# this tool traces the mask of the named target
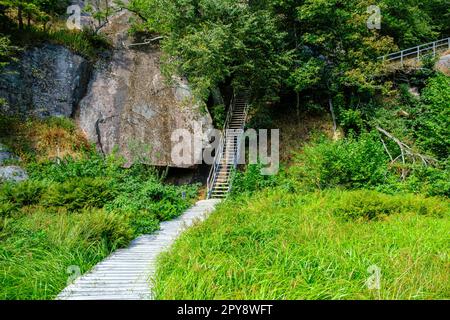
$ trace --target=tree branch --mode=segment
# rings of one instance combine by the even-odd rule
[[[163,36],[159,36],[151,39],[145,39],[144,42],[141,43],[137,43],[129,44],[128,47],[143,45],[147,45],[152,43],[153,42],[160,40],[164,38]]]
[[[415,159],[420,159],[425,166],[427,166],[433,163],[437,162],[437,160],[431,157],[414,152],[411,147],[410,147],[388,132],[377,125],[376,129],[381,133],[395,142],[398,146],[400,150],[401,154],[397,158],[393,159],[386,146],[383,139],[381,139],[384,147],[386,151],[391,159],[391,163],[396,162],[400,157],[402,160],[402,162],[405,166],[407,157],[409,157],[415,163]],[[402,168],[402,179],[405,180],[407,172],[405,168]]]

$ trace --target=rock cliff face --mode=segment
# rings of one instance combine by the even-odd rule
[[[127,46],[132,42],[128,34],[130,13],[121,12],[116,16],[110,19],[110,23],[101,31],[111,39],[114,48],[110,55],[93,66],[82,57],[73,53],[63,46],[47,44],[30,49],[23,53],[18,62],[10,65],[7,73],[0,76],[0,98],[7,100],[7,106],[2,108],[2,113],[41,117],[54,116],[72,116],[91,141],[96,143],[99,150],[105,154],[110,154],[115,149],[128,160],[128,164],[139,161],[158,166],[193,167],[194,163],[181,165],[173,162],[171,158],[172,143],[171,138],[172,132],[177,129],[183,129],[194,133],[194,128],[202,128],[204,132],[212,128],[211,116],[196,104],[186,81],[180,78],[174,78],[169,85],[161,73],[160,52],[157,46]]]
[[[212,120],[207,112],[201,110],[194,100],[188,85],[185,80],[178,78],[173,80],[169,86],[161,72],[160,51],[150,46],[142,46],[128,48],[129,41],[127,33],[129,13],[121,13],[102,31],[111,38],[116,48],[109,62],[96,68],[86,96],[80,103],[78,122],[90,140],[96,142],[99,149],[106,154],[112,152],[115,148],[131,163],[138,159],[153,165],[179,167],[171,159],[172,144],[171,139],[172,132],[177,129],[184,129],[194,133],[194,127],[198,125],[205,131],[212,128]],[[190,167],[193,163],[184,166]]]
[[[90,76],[90,65],[85,59],[62,46],[47,44],[25,51],[16,63],[12,63],[0,77],[0,98],[6,99],[7,105],[2,111],[9,114],[17,114],[40,117],[53,116],[71,116],[85,93]]]

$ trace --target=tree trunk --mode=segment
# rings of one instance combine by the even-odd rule
[[[23,25],[24,27],[23,20],[23,15],[22,6],[18,6],[17,11],[18,9],[18,18],[19,30],[23,30]]]
[[[27,13],[27,25],[29,29],[31,26],[31,14],[29,13]]]
[[[296,111],[298,120],[300,120],[300,95],[298,91],[296,93]]]
[[[333,99],[329,98],[329,104],[330,112],[332,117],[333,123],[333,132],[335,136],[337,130],[337,126],[336,119],[333,106],[332,100]]]

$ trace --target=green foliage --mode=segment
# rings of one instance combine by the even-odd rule
[[[223,105],[215,105],[211,108],[210,113],[212,117],[213,121],[213,122],[216,128],[223,128],[224,124],[225,124],[226,118],[225,106]]]
[[[64,29],[65,28],[41,29],[33,26],[31,27],[19,32],[13,32],[11,38],[15,44],[16,43],[23,47],[34,45],[47,41],[56,44],[65,46],[77,53],[92,61],[95,61],[99,59],[100,54],[111,48],[111,44],[106,35],[98,34],[89,29],[85,29],[81,31]]]
[[[274,189],[248,196],[239,197],[238,201],[226,201],[203,223],[193,227],[181,236],[172,249],[161,257],[157,269],[155,291],[156,299],[305,299],[401,299],[447,299],[450,295],[446,279],[448,278],[448,231],[450,227],[449,204],[447,200],[431,199],[409,195],[398,207],[395,202],[401,198],[382,195],[376,192],[352,192],[336,190],[311,193],[288,193],[283,189]],[[369,221],[365,219],[347,220],[335,214],[338,208],[345,208],[344,203],[352,204],[359,216],[367,216],[366,208],[372,211],[372,202],[377,213],[387,211],[391,215]],[[367,279],[373,274],[367,271],[370,266],[380,267],[382,276],[380,290],[372,290],[367,287]]]
[[[45,192],[47,187],[45,183],[38,181],[29,180],[17,184],[11,183],[6,183],[0,186],[0,202],[8,202],[14,204],[18,206],[24,206],[37,204],[41,201],[41,197]]]
[[[0,0],[0,5],[4,11],[0,13],[3,14],[6,8],[7,9],[14,11],[17,22],[19,30],[23,30],[26,18],[28,28],[32,27],[32,23],[42,23],[44,27],[50,21],[51,17],[60,14],[65,13],[65,11],[70,2],[67,0]]]
[[[159,224],[160,222],[156,216],[148,212],[143,210],[144,211],[133,211],[127,215],[130,220],[130,225],[133,230],[134,237],[144,234],[150,234],[159,229]]]
[[[278,16],[272,14],[267,7],[233,1],[159,0],[131,0],[128,7],[145,19],[143,27],[152,32],[156,31],[165,35],[162,45],[167,57],[166,62],[166,70],[170,73],[175,72],[188,76],[190,82],[194,87],[197,97],[207,100],[209,89],[223,83],[228,79],[232,79],[235,86],[247,86],[251,84],[254,90],[270,98],[280,87],[287,72],[290,62],[290,52],[284,49],[283,40],[286,32],[280,30],[280,20]],[[170,59],[175,55],[180,59]]]
[[[77,156],[43,160],[39,162],[29,159],[24,163],[31,179],[24,182],[15,184],[9,183],[0,184],[0,259],[0,273],[4,275],[0,280],[0,299],[51,299],[66,286],[67,276],[66,271],[69,266],[79,266],[84,273],[117,248],[127,245],[132,238],[142,234],[150,234],[159,228],[159,222],[179,216],[188,207],[197,196],[197,186],[171,186],[163,183],[162,176],[154,168],[141,164],[136,164],[128,169],[123,168],[124,159],[114,154],[104,157],[92,151],[81,148]],[[59,137],[76,137],[76,128],[71,120],[52,118],[43,123],[29,122],[32,127],[44,126],[40,130],[51,136],[55,133]],[[27,134],[20,135],[22,144],[29,143]],[[58,142],[62,145],[67,142],[65,138]],[[39,143],[46,143],[39,135]],[[16,126],[6,121],[11,129]],[[30,135],[34,139],[36,135]]]
[[[432,0],[424,4],[414,0],[402,1],[401,5],[392,0],[377,1],[382,13],[381,30],[371,30],[366,26],[370,15],[366,9],[374,3],[367,0],[332,0],[282,1],[276,0],[241,2],[232,1],[164,0],[133,0],[123,5],[138,16],[133,27],[134,31],[156,33],[163,35],[162,48],[166,55],[166,72],[185,75],[193,85],[198,97],[206,100],[210,88],[230,85],[250,87],[257,99],[275,101],[281,89],[287,87],[297,92],[315,89],[314,95],[320,100],[323,96],[332,96],[344,92],[348,99],[355,97],[365,100],[376,92],[390,90],[390,83],[381,78],[385,71],[377,61],[377,57],[395,50],[437,39],[438,31],[446,28],[442,15],[435,8],[447,11],[442,0]]]
[[[10,60],[13,60],[13,56],[16,51],[17,51],[17,47],[13,46],[9,37],[3,36],[0,32],[0,72],[1,72],[3,68],[7,65]]]
[[[17,212],[18,212],[18,205],[15,203],[9,201],[5,201],[3,198],[0,203],[0,231],[3,227],[2,222],[3,224],[3,218],[9,217],[10,216]]]
[[[430,151],[441,159],[446,159],[450,153],[450,110],[449,106],[450,96],[450,77],[443,74],[438,74],[437,76],[430,79],[422,93],[423,104],[418,113],[416,120],[416,134],[419,145],[425,150]]]
[[[328,140],[324,140],[316,144],[306,146],[301,154],[298,155],[297,159],[299,163],[293,170],[294,174],[298,175],[306,184],[322,189],[332,187],[341,186],[349,188],[357,188],[375,186],[385,182],[388,174],[388,168],[387,166],[388,158],[376,133],[371,134],[362,134],[359,139],[350,137],[350,138],[333,142]]]
[[[410,173],[405,181],[400,181],[392,176],[386,184],[378,186],[374,189],[390,194],[400,193],[403,192],[411,192],[417,194],[421,194],[429,196],[440,196],[450,198],[450,169],[448,163],[442,167],[424,166],[420,164],[412,166],[410,169]]]
[[[61,207],[65,207],[69,211],[74,211],[86,208],[102,208],[107,203],[113,200],[116,195],[116,191],[110,180],[103,178],[73,178],[64,182],[51,184],[42,198],[42,203],[44,206]]]
[[[426,198],[422,196],[407,194],[397,195],[393,196],[366,190],[360,190],[345,193],[340,197],[336,204],[336,208],[334,209],[334,213],[346,219],[365,219],[370,220],[379,219],[383,220],[390,215],[408,211],[423,215],[430,215],[442,217],[449,214],[450,207],[450,203],[445,202],[438,198]]]
[[[126,216],[110,213],[103,210],[98,210],[90,208],[91,209],[83,210],[79,213],[78,217],[80,221],[79,226],[79,233],[85,242],[93,244],[102,242],[110,251],[127,245],[133,238],[133,231],[127,220]],[[90,217],[87,219],[84,217],[86,216]]]
[[[253,112],[246,126],[249,128],[256,129],[264,129],[273,128],[274,124],[273,118],[273,114],[269,108],[268,109],[266,105],[258,105],[254,107],[253,108]]]
[[[172,219],[176,217],[187,208],[196,194],[196,186],[177,187],[163,184],[156,180],[151,180],[143,181],[135,179],[129,179],[126,183],[122,185],[121,194],[113,201],[107,205],[107,210],[112,211],[117,210],[134,215],[143,212],[149,217],[153,217],[163,221]]]
[[[242,172],[236,171],[233,176],[233,182],[232,195],[236,196],[240,195],[244,193],[249,193],[251,194],[257,191],[260,191],[264,189],[273,187],[277,185],[277,176],[273,175],[261,175],[262,164],[251,164],[247,166],[246,171]]]
[[[288,80],[288,84],[293,87],[296,92],[300,92],[311,87],[315,86],[321,82],[323,70],[325,64],[322,60],[311,58],[305,63],[301,63],[301,66],[294,70],[294,71],[290,76]]]
[[[45,33],[37,31],[36,33],[40,33],[39,37],[47,39],[52,42],[66,46],[75,52],[91,60],[95,61],[99,58],[99,54],[112,47],[107,37],[101,34],[95,33],[88,29],[81,31],[71,31],[63,29],[58,30],[51,30]]]
[[[358,134],[364,131],[364,122],[362,118],[362,114],[360,110],[347,109],[345,110],[341,110],[339,113],[339,121],[342,128],[346,133],[356,133]]]
[[[118,214],[107,213],[98,209],[90,209],[68,214],[65,210],[54,210],[54,208],[38,208],[29,209],[7,221],[0,230],[0,271],[2,275],[0,279],[0,299],[53,299],[67,284],[67,279],[71,274],[67,273],[70,266],[79,267],[82,273],[89,271],[95,264],[109,255],[112,250],[124,246],[132,239],[133,233],[125,217]]]

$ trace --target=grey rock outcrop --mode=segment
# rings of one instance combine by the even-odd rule
[[[90,65],[87,60],[64,47],[59,45],[45,44],[23,52],[17,63],[11,63],[0,77],[0,97],[6,100],[7,106],[3,108],[3,112],[9,114],[43,117],[50,116],[71,116],[79,102],[85,93],[90,76]]]
[[[448,53],[440,57],[439,61],[437,63],[437,69],[441,71],[447,75],[450,76],[450,53]]]
[[[3,165],[6,161],[10,161],[19,160],[19,158],[12,153],[6,146],[0,143],[0,165]]]
[[[174,78],[171,84],[167,83],[161,72],[161,53],[159,49],[149,46],[128,48],[129,40],[127,33],[129,14],[125,12],[113,18],[103,32],[111,38],[116,48],[108,64],[96,67],[86,96],[80,103],[78,123],[91,141],[95,142],[101,151],[106,154],[110,153],[116,148],[128,160],[128,164],[139,161],[158,166],[181,166],[172,161],[171,156],[172,145],[171,138],[172,132],[177,129],[183,129],[193,133],[196,126],[201,127],[204,132],[212,128],[212,121],[210,115],[196,104],[186,81],[180,78]],[[183,165],[183,167],[192,167],[195,163]]]
[[[28,179],[28,175],[25,170],[20,167],[16,166],[2,166],[4,167],[0,167],[0,181],[4,180],[14,182],[19,182],[24,181]]]

